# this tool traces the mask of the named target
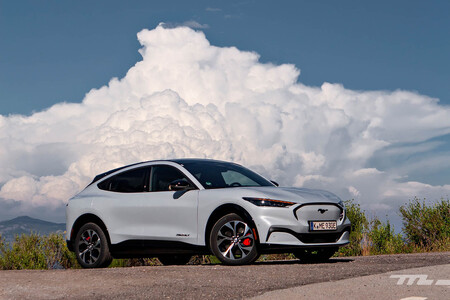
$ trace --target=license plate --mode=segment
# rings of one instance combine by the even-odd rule
[[[336,230],[337,228],[337,222],[335,221],[311,221],[310,224],[310,231],[332,230]]]

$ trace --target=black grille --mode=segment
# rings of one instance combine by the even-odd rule
[[[297,237],[301,242],[306,243],[333,243],[337,241],[341,236],[343,232],[337,232],[335,233],[330,233],[310,234],[297,234]]]

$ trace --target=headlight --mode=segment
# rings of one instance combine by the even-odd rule
[[[279,207],[288,207],[297,203],[294,202],[291,202],[287,201],[277,200],[265,198],[259,198],[247,197],[243,197],[244,200],[248,201],[257,206]]]

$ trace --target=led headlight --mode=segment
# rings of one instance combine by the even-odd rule
[[[279,200],[264,198],[244,197],[242,198],[247,201],[248,201],[257,206],[276,207],[288,207],[295,204],[297,203],[293,202]]]

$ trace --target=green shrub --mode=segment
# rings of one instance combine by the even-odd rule
[[[77,266],[76,260],[74,254],[69,251],[62,235],[56,234],[51,234],[48,236],[41,236],[35,233],[27,235],[16,236],[15,240],[10,247],[2,243],[0,263],[0,269],[12,270],[17,269],[42,269],[65,268],[69,268]]]
[[[376,217],[369,222],[366,216],[365,211],[361,209],[359,204],[355,203],[353,199],[345,201],[346,209],[346,214],[351,223],[351,227],[352,231],[349,238],[350,242],[347,247],[340,248],[338,255],[345,256],[373,255],[380,254],[385,254],[400,253],[406,250],[404,241],[402,238],[401,234],[395,234],[394,229],[388,220],[385,225]]]
[[[430,250],[436,249],[445,250],[450,250],[447,245],[449,244],[450,236],[450,201],[442,199],[433,205],[429,206],[425,205],[425,198],[422,202],[416,197],[414,200],[405,205],[400,207],[400,211],[403,221],[403,231],[406,235],[406,239],[411,243]]]
[[[405,243],[401,235],[402,234],[395,234],[394,229],[390,224],[389,219],[385,224],[381,222],[377,217],[370,222],[370,226],[368,234],[368,238],[370,239],[370,254],[376,255],[377,254],[388,254],[401,253],[405,251]]]
[[[68,249],[63,235],[59,234],[50,234],[50,235],[42,237],[44,254],[45,254],[47,267],[49,269],[61,267],[65,269],[76,267],[77,269],[79,266],[76,260],[75,254]]]
[[[0,233],[0,269],[2,268],[3,264],[3,256],[5,255],[3,255],[6,249],[6,247],[5,242],[3,238]]]
[[[2,269],[42,269],[46,268],[46,263],[44,254],[42,250],[41,243],[41,239],[39,235],[35,234],[28,235],[17,236],[15,240],[12,244],[11,249],[7,249],[3,254],[3,262]]]
[[[339,255],[348,256],[355,256],[366,254],[364,250],[366,249],[367,235],[368,222],[364,211],[360,209],[360,204],[354,203],[354,199],[345,201],[346,211],[346,217],[350,220],[351,224],[350,243],[347,247],[340,248]]]

